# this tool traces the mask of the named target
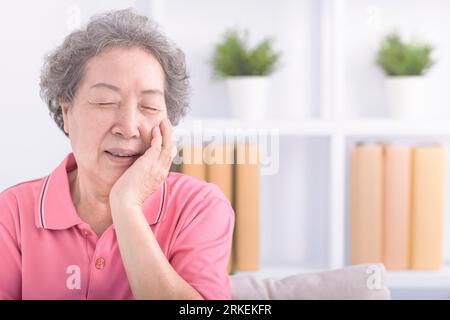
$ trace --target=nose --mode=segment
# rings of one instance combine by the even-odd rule
[[[125,139],[139,138],[140,134],[140,124],[141,122],[137,105],[137,103],[128,103],[120,105],[116,114],[115,120],[115,124],[113,128],[113,132],[115,135],[119,135]]]

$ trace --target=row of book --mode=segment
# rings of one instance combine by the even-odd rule
[[[446,149],[440,145],[415,146],[395,144],[362,144],[354,145],[351,151],[350,162],[350,252],[352,264],[383,262],[388,269],[395,270],[410,269],[437,270],[443,265],[443,257],[444,204],[446,188],[445,181],[447,160]]]
[[[255,158],[251,155],[258,155],[258,146],[250,144],[242,144],[238,145],[225,145],[203,146],[186,146],[181,149],[181,156],[184,162],[173,170],[213,183],[219,186],[232,205],[235,212],[235,224],[232,247],[228,268],[228,272],[231,274],[237,271],[257,271],[259,267],[259,179],[260,175],[259,168],[259,156]],[[243,156],[239,161],[235,161],[238,153]]]

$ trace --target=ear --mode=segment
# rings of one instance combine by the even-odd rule
[[[64,130],[68,135],[69,133],[69,123],[68,119],[69,109],[69,104],[64,102],[65,103],[60,103],[61,111],[62,111],[63,121],[63,126]]]

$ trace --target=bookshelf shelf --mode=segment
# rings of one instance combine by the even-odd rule
[[[254,130],[259,132],[268,131],[275,131],[281,136],[329,136],[333,133],[334,125],[331,121],[317,120],[301,120],[297,121],[289,120],[275,120],[253,121],[247,121],[230,118],[189,118],[184,121],[177,127],[177,131],[187,130],[196,133],[211,131],[219,131],[233,135],[245,134]]]
[[[450,290],[450,266],[446,266],[438,271],[418,271],[414,270],[402,271],[389,271],[387,274],[387,283],[388,287],[394,290],[399,289],[412,289],[416,288],[437,289],[446,289]]]
[[[417,120],[413,121],[377,118],[371,119],[364,118],[360,119],[355,119],[343,122],[339,125],[337,130],[342,132],[347,136],[387,136],[432,137],[441,136],[446,137],[450,136],[450,128],[448,120]]]
[[[252,130],[261,131],[276,131],[281,137],[286,136],[306,136],[329,137],[340,135],[347,137],[369,136],[386,137],[393,137],[397,136],[408,137],[450,137],[450,125],[448,120],[419,120],[413,121],[384,118],[366,118],[343,120],[338,121],[314,119],[292,120],[278,120],[246,121],[230,118],[190,118],[181,123],[176,129],[177,132],[184,130],[197,133],[211,131],[218,131],[235,135],[246,134]]]

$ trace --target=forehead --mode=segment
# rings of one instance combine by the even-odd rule
[[[164,90],[164,72],[160,63],[152,54],[145,50],[140,48],[109,48],[89,60],[86,65],[83,84],[90,85],[103,82],[112,83],[121,88],[127,88],[139,90],[143,88],[147,89]]]

